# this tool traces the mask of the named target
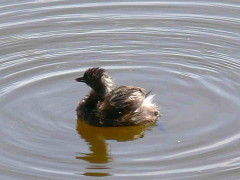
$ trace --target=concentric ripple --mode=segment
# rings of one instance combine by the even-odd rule
[[[240,54],[239,50],[240,44],[240,3],[236,1],[117,1],[103,1],[89,2],[54,0],[46,1],[42,0],[34,1],[14,2],[8,1],[0,3],[0,109],[1,124],[0,139],[0,179],[8,180],[17,179],[86,179],[90,176],[102,176],[106,179],[205,179],[220,179],[239,180],[240,162],[239,142],[240,138]],[[104,128],[93,127],[76,120],[75,109],[79,101],[90,90],[87,86],[73,81],[88,68],[99,66],[107,68],[117,84],[141,86],[156,93],[155,101],[160,107],[162,114],[161,120],[156,126],[144,127]]]

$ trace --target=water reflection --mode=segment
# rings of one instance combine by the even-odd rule
[[[109,155],[110,149],[110,147],[106,140],[115,140],[120,142],[127,141],[131,141],[144,137],[144,133],[146,130],[150,130],[155,124],[149,124],[146,126],[142,126],[120,127],[99,127],[91,126],[84,122],[80,120],[77,120],[77,130],[80,136],[86,140],[89,144],[89,147],[91,151],[91,153],[79,153],[79,155],[75,158],[80,159],[87,161],[91,163],[107,163],[112,161],[112,158],[110,153]]]
[[[87,172],[82,175],[89,176],[99,176],[97,177],[105,176],[109,176],[112,174],[106,173],[93,173]]]

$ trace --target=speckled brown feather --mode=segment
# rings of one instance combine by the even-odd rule
[[[100,103],[99,107],[98,105],[100,119],[104,121],[108,121],[112,119],[119,118],[125,116],[125,115],[135,111],[136,109],[140,107],[145,97],[145,93],[144,89],[138,87],[126,86],[120,86],[109,93],[106,97],[104,101]]]

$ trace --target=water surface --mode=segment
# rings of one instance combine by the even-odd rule
[[[0,3],[0,118],[0,179],[8,180],[23,179],[52,179],[94,179],[99,176],[109,179],[173,179],[182,180],[203,179],[207,180],[218,179],[236,180],[240,178],[240,154],[239,150],[240,132],[240,50],[240,1],[143,1],[98,1],[30,0],[28,1],[4,1]],[[92,127],[76,120],[75,108],[80,100],[90,90],[86,85],[75,82],[75,78],[81,76],[87,68],[99,66],[107,68],[118,85],[129,85],[140,86],[155,93],[155,102],[159,105],[163,115],[156,126],[148,127],[104,128]]]

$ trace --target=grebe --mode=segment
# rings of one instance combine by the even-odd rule
[[[142,125],[148,123],[156,122],[158,120],[160,113],[159,115],[158,107],[154,104],[152,102],[154,95],[150,95],[150,92],[146,93],[144,89],[139,87],[127,86],[123,86],[115,87],[112,79],[106,71],[105,69],[99,68],[91,68],[86,70],[83,76],[74,80],[85,83],[93,89],[90,92],[79,104],[76,110],[77,112],[77,117],[91,125],[98,126],[127,126]]]

